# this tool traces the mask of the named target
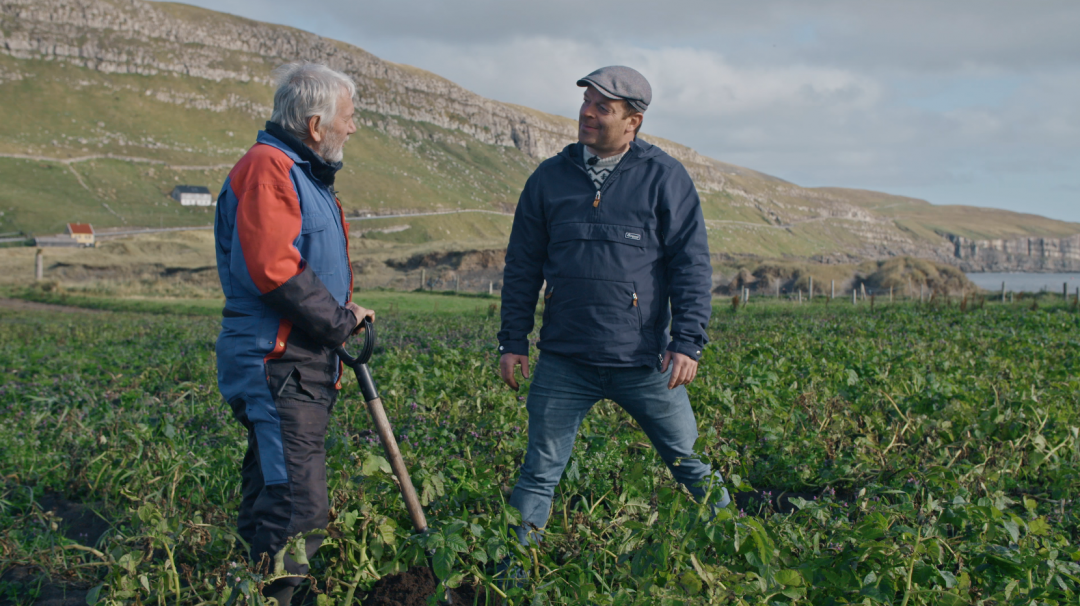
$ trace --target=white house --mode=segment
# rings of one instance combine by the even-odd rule
[[[182,206],[214,206],[216,204],[208,188],[201,186],[179,185],[174,187],[171,196],[174,200],[180,202]]]

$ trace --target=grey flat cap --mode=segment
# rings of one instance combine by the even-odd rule
[[[643,75],[631,68],[623,66],[609,66],[598,69],[576,82],[579,87],[593,86],[598,92],[611,99],[622,99],[626,101],[636,110],[640,112],[645,112],[651,101],[651,86]]]

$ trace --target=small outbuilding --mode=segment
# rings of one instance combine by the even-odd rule
[[[79,245],[86,246],[94,246],[95,242],[95,233],[91,224],[75,223],[67,223],[67,234],[76,241]]]
[[[183,206],[213,206],[216,204],[208,188],[203,186],[181,185],[176,185],[172,191],[171,197]]]
[[[91,224],[75,223],[67,223],[66,233],[47,236],[40,236],[35,238],[35,245],[41,247],[89,247],[95,245],[95,233]]]

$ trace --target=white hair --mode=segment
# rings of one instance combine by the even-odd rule
[[[356,95],[356,87],[354,81],[347,75],[321,64],[309,62],[295,62],[283,65],[274,70],[277,87],[274,97],[274,109],[270,120],[276,123],[286,131],[301,140],[308,138],[308,122],[311,117],[318,116],[322,124],[329,124],[336,114],[338,99],[344,91],[351,98]]]

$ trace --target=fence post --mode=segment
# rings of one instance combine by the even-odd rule
[[[835,298],[835,279],[831,280],[831,293],[830,298],[833,299]]]
[[[862,298],[862,300],[865,301],[867,297],[866,293],[865,284],[866,283],[862,283],[861,282],[860,287]]]
[[[41,249],[37,249],[35,256],[35,279],[39,281],[43,279],[43,252]]]
[[[776,297],[779,301],[780,295],[780,287],[781,289],[780,283],[780,279],[778,278],[776,282]]]
[[[744,303],[748,303],[750,294],[749,289],[748,287],[744,287],[743,292],[744,290],[744,297],[743,299]]]
[[[890,295],[889,300],[891,304],[893,301],[893,286],[890,286],[890,290],[889,295]]]
[[[852,291],[852,299],[853,305],[857,305],[857,289],[853,288]]]
[[[1001,291],[1001,301],[1003,304],[1005,303],[1006,289],[1005,285],[1005,281],[1002,282]]]
[[[421,268],[420,290],[424,290],[426,286],[426,269]]]
[[[1067,303],[1068,293],[1067,295],[1068,290],[1068,286],[1067,282],[1063,282],[1063,298]]]
[[[489,286],[488,293],[489,295],[493,294],[493,281],[489,281]]]
[[[814,290],[813,283],[813,278],[811,275],[809,279],[808,302],[812,302]]]
[[[455,293],[459,291],[460,281],[460,276],[456,275],[455,276],[455,284],[454,289]]]

